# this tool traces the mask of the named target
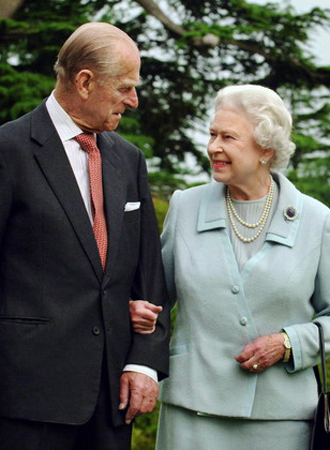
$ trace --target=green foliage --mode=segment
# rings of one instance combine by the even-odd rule
[[[163,227],[164,221],[168,210],[169,204],[165,201],[159,198],[154,197],[153,200],[154,205],[156,214],[159,232],[161,234]]]
[[[0,120],[4,122],[15,119],[21,116],[25,113],[35,108],[40,102],[40,100],[47,96],[53,87],[53,81],[44,75],[27,72],[21,72],[7,64],[0,63]]]
[[[154,141],[152,137],[143,134],[141,129],[140,124],[137,119],[128,115],[128,117],[124,117],[121,119],[120,128],[122,132],[118,131],[120,135],[142,150],[146,158],[153,158],[153,151]]]
[[[181,174],[172,173],[164,171],[155,171],[149,170],[149,179],[153,195],[159,198],[165,200],[169,200],[173,192],[178,189],[184,190],[188,187],[188,183],[183,179]]]
[[[155,446],[156,435],[158,418],[159,412],[159,404],[157,404],[155,409],[153,413],[141,416],[136,419],[133,430],[132,443],[132,450],[154,450]]]
[[[2,89],[0,122],[6,122],[29,110],[46,96],[55,83],[53,67],[60,45],[78,25],[90,20],[104,20],[120,27],[130,34],[137,43],[143,55],[142,80],[139,90],[140,109],[133,113],[126,113],[119,130],[123,135],[142,148],[147,158],[154,158],[162,172],[173,174],[185,162],[187,153],[193,155],[202,170],[208,171],[208,165],[204,153],[197,144],[192,130],[209,119],[215,92],[223,85],[246,82],[259,83],[284,92],[287,100],[300,112],[308,105],[320,132],[328,119],[317,115],[317,111],[328,108],[329,68],[317,68],[305,45],[308,41],[308,32],[316,26],[326,26],[329,22],[329,12],[318,8],[304,14],[297,14],[289,7],[279,9],[278,5],[271,3],[262,6],[242,0],[167,0],[166,15],[185,30],[182,35],[175,34],[149,15],[133,0],[88,0],[72,2],[68,0],[25,0],[23,6],[11,20],[0,20],[0,85]],[[197,40],[210,33],[221,39],[218,46],[197,45]],[[294,168],[300,162],[302,154],[309,153],[308,149],[298,147]],[[317,96],[315,89],[324,86],[324,96],[313,103],[310,98]],[[300,119],[297,113],[297,125]]]
[[[293,182],[298,189],[307,194],[315,198],[330,207],[330,187],[329,183],[330,175],[330,162],[329,158],[321,158],[310,159],[302,166],[302,173],[299,173],[299,170],[292,170],[288,175],[289,179]]]

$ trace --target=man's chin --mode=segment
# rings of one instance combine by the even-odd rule
[[[119,124],[119,120],[117,121],[107,122],[103,124],[103,131],[112,131],[116,130]]]

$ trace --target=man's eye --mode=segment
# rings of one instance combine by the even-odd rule
[[[122,93],[127,93],[133,88],[129,87],[122,87],[124,88],[119,88],[119,91]]]

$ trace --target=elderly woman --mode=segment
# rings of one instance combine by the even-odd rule
[[[261,86],[243,85],[221,89],[216,98],[215,114],[211,124],[208,153],[215,182],[205,185],[174,193],[162,236],[164,261],[168,286],[173,302],[178,302],[177,320],[171,344],[170,378],[163,382],[161,397],[162,404],[157,446],[158,450],[233,450],[243,447],[248,450],[308,450],[313,416],[317,400],[317,386],[312,368],[318,361],[318,330],[313,321],[317,320],[323,327],[328,347],[330,338],[330,216],[328,208],[316,200],[301,193],[282,175],[274,170],[286,167],[295,147],[290,140],[291,117],[280,97],[271,90]],[[147,333],[152,330],[157,313],[149,303],[132,303],[131,308],[132,321],[136,331]]]

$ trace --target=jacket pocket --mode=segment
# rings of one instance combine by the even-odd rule
[[[51,322],[51,320],[47,318],[34,317],[16,316],[0,316],[0,322],[5,323],[32,325],[39,325],[37,324],[43,325],[47,324]]]
[[[170,356],[174,356],[181,355],[189,353],[189,351],[191,347],[189,344],[182,344],[184,345],[179,345],[171,347],[170,350]]]

